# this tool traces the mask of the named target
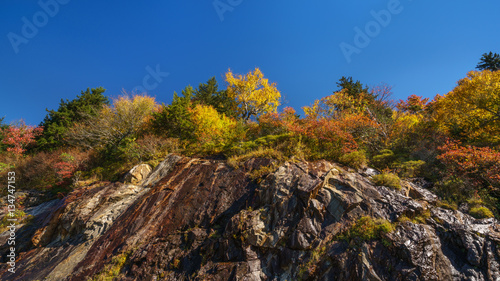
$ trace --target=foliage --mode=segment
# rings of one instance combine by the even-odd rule
[[[488,53],[484,53],[481,58],[480,61],[476,67],[479,71],[485,70],[496,71],[500,70],[500,55],[496,53],[492,53],[491,51]]]
[[[380,174],[373,176],[372,179],[373,183],[377,185],[378,186],[384,186],[393,188],[400,191],[401,187],[400,182],[400,178],[395,174],[385,171]]]
[[[115,280],[115,278],[119,278],[120,276],[121,271],[125,265],[131,253],[129,252],[124,252],[126,253],[121,253],[113,257],[112,258],[110,263],[105,266],[103,270],[96,275],[90,280],[94,281],[102,281]]]
[[[18,225],[28,223],[33,219],[33,215],[27,215],[24,211],[20,209],[17,209],[13,212],[6,213],[0,221],[0,232],[4,232],[8,226],[12,223],[9,219],[17,219],[16,225]]]
[[[409,113],[414,114],[421,112],[426,109],[426,108],[428,104],[429,98],[423,98],[420,96],[414,95],[410,95],[405,101],[401,100],[400,100],[396,106],[397,109],[401,112],[405,112]]]
[[[131,145],[127,154],[127,160],[133,163],[150,162],[154,164],[158,164],[156,162],[164,159],[168,154],[182,151],[180,148],[181,145],[179,139],[175,138],[167,138],[162,136],[158,136],[151,134],[147,134],[142,136],[138,139]]]
[[[487,208],[483,206],[479,206],[481,207],[473,207],[469,210],[469,214],[474,217],[478,219],[489,218],[493,218],[494,216],[492,212]]]
[[[69,137],[72,143],[81,146],[91,148],[104,146],[111,150],[115,150],[116,148],[129,142],[137,137],[140,131],[144,129],[153,112],[157,109],[157,105],[154,98],[147,96],[138,95],[131,97],[125,95],[118,98],[114,99],[112,105],[103,107],[97,116],[91,117],[87,120],[74,126],[69,133]]]
[[[339,162],[340,162],[348,166],[353,168],[358,169],[365,167],[366,167],[367,162],[367,158],[365,153],[363,152],[365,151],[353,151],[351,152],[343,155],[339,158]]]
[[[178,138],[182,140],[192,140],[193,138],[192,131],[193,133],[193,127],[190,109],[192,107],[193,91],[193,87],[189,86],[182,91],[182,96],[176,95],[178,94],[174,92],[173,102],[169,105],[162,105],[159,111],[153,113],[149,126],[156,135],[164,135],[171,137]]]
[[[237,117],[237,104],[234,98],[229,95],[227,90],[219,90],[217,81],[214,76],[205,83],[201,83],[197,89],[193,92],[192,102],[195,104],[200,104],[204,105],[211,106],[220,113],[226,116],[231,117]]]
[[[239,112],[242,119],[248,121],[253,116],[257,117],[262,114],[271,112],[275,112],[280,103],[281,94],[277,89],[275,83],[269,83],[268,79],[266,79],[258,67],[252,72],[250,72],[245,75],[234,75],[229,69],[226,75],[226,81],[228,85],[227,91],[229,96],[233,98],[237,103],[239,107]]]
[[[236,121],[227,117],[223,114],[218,113],[212,106],[198,104],[192,109],[190,109],[192,123],[194,128],[193,133],[196,140],[200,145],[214,152],[220,152],[222,148],[228,145],[235,137],[234,132],[235,134]]]
[[[388,221],[384,219],[374,219],[368,216],[365,216],[358,219],[350,229],[340,235],[338,239],[346,240],[359,239],[362,241],[367,241],[375,239],[381,239],[384,234],[394,232],[394,226]]]
[[[371,163],[372,164],[377,168],[381,169],[385,169],[391,167],[391,165],[396,159],[396,155],[395,157],[394,152],[388,149],[384,149],[378,152],[380,153],[376,155],[372,158]]]
[[[488,145],[494,146],[500,143],[500,72],[486,70],[481,72],[473,71],[469,72],[467,77],[458,82],[458,86],[442,98],[437,101],[435,106],[436,114],[436,119],[440,121],[440,128],[452,137],[467,143],[481,146]]]
[[[103,95],[105,89],[101,87],[83,91],[73,101],[61,100],[58,110],[47,110],[48,113],[44,119],[40,126],[44,128],[43,134],[37,138],[37,150],[51,150],[65,145],[66,143],[65,139],[67,131],[77,122],[81,122],[89,118],[97,115],[102,107],[109,104],[108,98]]]
[[[26,150],[27,147],[35,143],[35,138],[41,134],[44,128],[31,126],[26,125],[22,120],[19,124],[12,125],[2,130],[3,140],[2,138],[2,143],[8,146],[6,150],[12,153],[17,156],[22,156]]]
[[[496,188],[497,190],[500,186],[500,152],[487,147],[463,146],[457,141],[447,141],[447,143],[439,148],[442,153],[437,158],[442,161],[446,168],[446,174],[452,176],[458,177],[470,183],[477,188],[483,187],[483,186]]]
[[[397,163],[393,165],[393,166],[397,172],[401,177],[410,178],[416,177],[422,174],[422,170],[426,162],[421,160],[409,160],[411,161],[406,161],[401,163]]]

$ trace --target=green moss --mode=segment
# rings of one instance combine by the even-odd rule
[[[387,172],[383,172],[382,174],[376,175],[372,177],[372,180],[375,185],[381,186],[385,186],[393,188],[400,191],[401,187],[400,182],[400,178],[395,174]]]

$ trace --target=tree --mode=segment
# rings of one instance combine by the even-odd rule
[[[219,90],[217,81],[214,76],[205,83],[200,83],[199,87],[195,90],[193,95],[192,100],[194,104],[202,104],[211,106],[220,113],[225,114],[223,115],[234,117],[238,114],[237,109],[237,105],[235,99],[228,95],[228,91],[224,90]]]
[[[277,89],[275,83],[269,83],[268,79],[266,79],[258,67],[252,72],[250,72],[243,76],[241,75],[233,75],[230,69],[226,74],[226,81],[228,85],[227,91],[229,96],[236,100],[239,107],[239,112],[242,119],[248,121],[252,116],[256,117],[264,113],[272,112],[276,112],[277,108],[280,104],[281,93]]]
[[[212,106],[199,104],[190,109],[191,117],[194,127],[194,135],[197,142],[202,145],[216,151],[221,148],[230,143],[234,136],[234,130],[237,124],[235,120],[227,117],[223,114],[219,113]]]
[[[339,88],[337,91],[334,91],[334,94],[343,90],[350,96],[354,98],[358,98],[360,95],[367,94],[368,92],[368,87],[364,87],[361,82],[357,80],[358,81],[354,82],[352,77],[346,77],[344,76],[338,80],[340,81],[336,83]]]
[[[496,53],[492,53],[491,51],[488,53],[484,53],[481,58],[480,61],[476,67],[479,70],[486,70],[495,71],[500,70],[500,55]]]
[[[8,146],[6,150],[13,153],[17,156],[22,156],[28,146],[35,143],[35,137],[41,134],[43,129],[40,127],[28,126],[21,120],[18,124],[9,126],[1,130],[4,138],[2,139],[2,143]]]
[[[66,145],[65,136],[68,131],[76,122],[80,122],[97,115],[104,105],[109,105],[109,99],[103,95],[105,89],[100,87],[83,91],[73,101],[61,100],[58,110],[47,110],[48,113],[41,124],[40,124],[44,129],[43,133],[37,139],[38,150],[52,150]]]
[[[187,86],[182,92],[182,96],[180,96],[174,92],[173,102],[169,105],[162,105],[159,111],[154,113],[150,122],[150,126],[156,135],[166,135],[170,137],[178,138],[184,140],[191,140],[193,137],[193,125],[191,119],[191,114],[190,110],[193,106],[192,100],[194,91],[191,86]]]
[[[114,149],[125,143],[129,140],[136,138],[138,134],[144,127],[151,117],[152,113],[156,110],[157,106],[154,98],[143,95],[138,95],[131,97],[125,95],[113,100],[112,106],[108,105],[102,108],[98,115],[90,117],[82,122],[74,126],[69,132],[68,136],[72,143],[90,148],[94,147],[105,146],[110,149]]]
[[[492,146],[500,144],[500,71],[493,72],[488,70],[481,71],[483,72],[473,71],[469,72],[466,78],[460,80],[457,86],[449,93],[435,102],[436,120],[438,120],[441,129],[454,138],[459,139],[466,143],[481,146]]]
[[[9,125],[5,124],[4,125],[4,121],[5,117],[1,117],[0,120],[0,153],[6,151],[7,147],[7,145],[3,143],[4,136],[3,131],[9,127]]]

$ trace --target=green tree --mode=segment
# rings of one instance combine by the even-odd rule
[[[491,51],[488,53],[484,53],[481,58],[480,61],[476,67],[479,70],[488,70],[495,71],[500,70],[500,55],[496,53],[492,53]]]
[[[3,143],[4,135],[3,131],[9,127],[9,125],[5,124],[4,125],[4,121],[5,117],[1,117],[0,120],[0,153],[6,151],[7,147],[7,145]]]
[[[238,113],[237,110],[237,104],[234,98],[230,97],[226,90],[219,90],[218,83],[214,76],[205,83],[200,83],[199,87],[194,91],[194,95],[192,99],[195,104],[199,104],[208,105],[212,106],[218,112],[231,117],[236,117]]]
[[[157,135],[167,135],[167,136],[186,140],[187,139],[193,139],[193,125],[191,121],[191,114],[189,110],[193,105],[192,101],[194,89],[191,86],[187,86],[182,92],[182,96],[180,96],[174,92],[173,102],[169,105],[162,104],[161,108],[158,112],[154,113],[150,125],[153,131]]]
[[[348,95],[354,98],[358,98],[361,94],[362,95],[368,94],[368,87],[365,86],[359,81],[354,82],[352,77],[346,77],[344,76],[338,80],[340,81],[336,83],[339,88],[336,92],[335,90],[334,93],[339,92],[343,90],[345,90]]]
[[[61,100],[58,110],[47,110],[48,113],[40,125],[44,130],[41,136],[37,137],[37,150],[52,150],[66,145],[65,136],[69,129],[77,122],[81,122],[97,115],[101,108],[105,105],[109,105],[109,99],[103,95],[105,89],[99,86],[98,88],[90,89],[81,92],[81,94],[71,101],[67,100]]]

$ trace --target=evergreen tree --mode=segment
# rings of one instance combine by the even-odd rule
[[[182,92],[182,96],[179,96],[175,91],[172,103],[169,105],[163,105],[160,111],[153,114],[153,118],[151,122],[151,126],[155,134],[160,135],[166,135],[169,137],[174,137],[182,139],[192,139],[193,127],[189,110],[193,106],[192,102],[194,89],[190,86],[187,86]]]
[[[90,89],[81,92],[81,94],[71,101],[67,100],[61,100],[58,110],[47,110],[48,113],[40,125],[43,127],[43,132],[41,136],[37,138],[37,150],[51,150],[66,145],[64,139],[67,132],[76,122],[80,122],[97,115],[102,106],[109,104],[109,99],[103,95],[105,89],[99,86],[98,88]]]
[[[500,55],[496,53],[492,53],[491,51],[488,53],[484,53],[481,58],[480,61],[476,67],[479,70],[486,70],[495,71],[500,70]]]
[[[193,102],[197,104],[209,105],[216,109],[218,112],[223,114],[227,116],[236,117],[238,113],[237,110],[237,106],[236,102],[233,98],[229,96],[227,90],[219,90],[218,83],[214,76],[205,83],[201,83],[198,88],[194,91]]]

